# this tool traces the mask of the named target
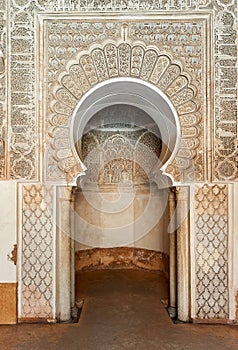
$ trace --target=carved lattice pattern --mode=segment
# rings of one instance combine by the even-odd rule
[[[52,209],[52,188],[39,185],[24,185],[23,190],[22,232],[22,251],[21,274],[22,272],[21,285],[22,292],[21,299],[21,318],[52,318],[53,278],[53,232]]]
[[[148,177],[158,162],[161,151],[162,144],[160,139],[156,135],[144,128],[128,126],[121,124],[111,124],[107,127],[92,130],[83,135],[80,153],[83,161],[87,168],[86,178],[88,182],[111,183],[121,183],[131,181],[134,183],[141,183],[148,182]]]
[[[205,185],[196,187],[195,196],[195,231],[196,273],[196,318],[203,319],[221,319],[228,318],[228,238],[228,222],[227,199],[227,185]]]

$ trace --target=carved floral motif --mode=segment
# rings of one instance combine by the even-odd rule
[[[210,108],[214,117],[214,126],[211,122],[205,136],[214,129],[212,156],[213,162],[209,165],[212,176],[209,180],[237,180],[238,175],[237,162],[237,31],[236,23],[237,13],[237,0],[203,0],[171,0],[167,1],[153,0],[21,0],[10,0],[8,15],[5,10],[5,1],[3,0],[0,12],[0,44],[2,53],[0,63],[0,178],[10,178],[23,180],[38,179],[42,165],[39,161],[41,131],[38,127],[42,121],[42,115],[37,108],[42,92],[36,77],[36,67],[38,39],[35,17],[41,13],[53,13],[69,11],[76,16],[85,15],[83,20],[63,23],[62,16],[48,21],[48,57],[49,65],[47,81],[51,92],[61,73],[65,73],[56,90],[72,91],[72,96],[68,96],[66,92],[58,92],[55,98],[62,97],[62,101],[55,102],[50,119],[50,126],[45,120],[50,135],[58,135],[52,145],[52,149],[48,148],[48,177],[52,179],[64,178],[65,166],[69,171],[69,179],[80,170],[72,157],[61,158],[67,154],[68,120],[72,112],[72,102],[79,99],[95,83],[104,76],[117,77],[119,72],[118,51],[118,41],[121,37],[121,22],[112,20],[112,11],[121,15],[137,14],[146,16],[146,22],[137,20],[128,27],[127,38],[131,41],[129,46],[131,58],[130,74],[134,77],[140,77],[146,51],[152,46],[159,50],[156,63],[150,58],[146,64],[151,73],[149,78],[146,69],[143,77],[156,85],[161,81],[168,96],[175,99],[180,120],[183,127],[183,139],[186,143],[184,151],[190,148],[195,150],[194,159],[197,175],[202,168],[201,177],[207,180],[204,162],[204,152],[207,140],[198,128]],[[227,294],[228,287],[223,273],[227,274],[227,224],[226,217],[219,217],[224,204],[220,201],[215,211],[206,196],[210,193],[211,198],[223,195],[227,196],[227,188],[216,184],[214,187],[197,189],[196,198],[196,231],[197,277],[196,284],[199,298],[196,305],[197,317],[226,317],[228,308]],[[23,191],[23,211],[22,253],[25,269],[22,273],[22,285],[21,304],[24,317],[51,317],[54,298],[52,293],[54,286],[52,260],[42,254],[36,266],[34,260],[39,252],[52,253],[51,221],[37,203],[32,202],[28,195],[35,185],[28,184]],[[201,85],[206,88],[206,82],[203,77],[207,70],[202,65],[204,56],[202,51],[210,41],[209,34],[211,30],[212,44],[209,49],[214,60],[211,64],[214,68],[214,90],[210,92],[210,86],[202,92]],[[5,167],[8,157],[5,152],[3,127],[6,119],[6,72],[11,68],[9,79],[8,93],[8,137],[10,160],[7,175]],[[93,72],[94,66],[82,56],[80,61],[72,65],[66,70],[67,62],[74,60],[79,51],[86,50],[88,55],[92,53],[94,43],[98,45],[95,54],[90,57],[99,62],[98,71]],[[166,87],[166,76],[161,80],[162,76],[172,64],[181,68],[181,73]],[[213,22],[211,27],[207,24],[205,32],[203,27],[199,28],[199,10],[212,14]],[[187,83],[192,76],[192,85],[196,86],[200,110],[193,98],[185,102],[194,91]],[[213,296],[210,292],[217,282],[220,291],[217,295],[221,302],[218,308]],[[183,155],[175,160],[184,170],[189,168],[187,157]],[[9,29],[9,56],[6,64],[6,44],[5,25],[6,21]],[[214,231],[219,233],[217,237],[205,234],[211,219]],[[203,248],[205,242],[212,253],[211,260],[207,261]],[[105,15],[97,19],[89,11],[105,11]],[[34,270],[37,266],[45,276],[33,278]],[[206,94],[211,102],[208,107],[200,104]],[[40,184],[35,186],[36,198],[43,192]],[[191,19],[185,27],[184,13],[191,14]],[[36,220],[39,226],[39,236],[32,230]],[[172,11],[176,20],[168,21],[167,16]],[[155,17],[156,11],[161,11],[156,20],[150,20],[150,14]],[[184,102],[180,106],[178,97],[180,92]],[[107,72],[101,65],[107,61]],[[211,213],[206,217],[207,213],[206,202]],[[127,72],[128,62],[122,69]],[[199,131],[201,143],[197,145]],[[39,237],[44,239],[38,244]],[[217,254],[216,262],[213,255]],[[134,41],[140,41],[139,46]],[[185,67],[187,74],[183,75]]]
[[[214,33],[211,33],[214,44],[211,49],[215,59],[214,65],[215,71],[214,91],[215,101],[215,122],[214,150],[213,178],[218,180],[237,179],[237,107],[236,102],[237,94],[236,90],[237,72],[236,64],[237,60],[236,47],[237,29],[236,31],[237,4],[236,0],[222,1],[201,0],[195,1],[187,0],[151,1],[139,0],[125,0],[121,1],[113,0],[64,0],[22,1],[14,0],[11,4],[9,14],[9,26],[11,30],[11,56],[8,62],[12,69],[11,84],[11,111],[10,132],[11,162],[8,177],[31,179],[36,178],[39,171],[37,139],[38,139],[38,118],[35,108],[39,92],[38,86],[35,86],[35,29],[34,14],[43,12],[72,11],[78,11],[82,13],[88,11],[122,11],[126,14],[130,12],[157,10],[175,11],[179,10],[190,11],[208,10],[214,14]],[[178,16],[172,28],[167,20],[159,21],[146,21],[147,25],[143,24],[135,24],[129,28],[128,36],[144,41],[146,45],[157,43],[160,47],[172,49],[174,57],[183,57],[186,62],[187,70],[198,76],[204,73],[200,66],[200,52],[209,38],[209,26],[207,32],[200,43],[199,29],[196,24],[196,20],[184,22]],[[95,43],[101,44],[106,39],[114,39],[120,36],[120,23],[115,21],[89,21],[85,20],[80,23],[71,23],[68,30],[56,20],[51,23],[50,31],[49,60],[52,68],[49,74],[49,83],[57,80],[57,72],[63,68],[66,61],[62,62],[61,59],[64,55],[68,60],[77,53],[77,47],[88,48],[90,44]],[[19,154],[14,146],[17,139],[22,139],[27,132],[33,138],[23,142]],[[113,70],[118,63],[111,59],[109,76],[114,76]],[[23,163],[29,164],[31,170],[27,173],[23,171]],[[5,173],[4,156],[1,160],[1,174]],[[131,75],[138,75],[135,62],[135,67],[131,71]],[[142,59],[143,52],[137,55],[136,60]],[[107,56],[112,54],[108,46]],[[201,155],[198,164],[203,161]],[[60,33],[67,31],[63,37]],[[70,44],[78,42],[78,46]],[[56,168],[54,172],[56,176]]]
[[[173,59],[169,54],[162,52],[155,46],[147,48],[142,42],[137,41],[135,45],[129,42],[121,42],[107,41],[96,49],[92,46],[88,51],[78,54],[77,57],[68,64],[67,69],[59,75],[59,81],[58,85],[53,85],[54,97],[55,101],[51,106],[50,124],[55,127],[50,132],[50,152],[54,161],[63,174],[68,173],[69,169],[64,168],[66,158],[73,164],[77,162],[66,143],[64,148],[61,142],[55,142],[56,138],[67,139],[67,129],[70,125],[70,120],[72,112],[78,101],[85,91],[77,82],[85,81],[84,86],[89,88],[100,82],[116,76],[127,77],[134,76],[152,83],[159,87],[162,91],[168,95],[178,111],[181,122],[182,134],[182,140],[176,160],[169,168],[169,172],[174,176],[177,181],[184,180],[203,179],[204,164],[201,160],[202,148],[201,138],[203,134],[203,123],[200,116],[199,105],[200,101],[197,98],[197,94],[201,89],[198,85],[197,89],[190,83],[191,79],[185,70],[183,63]],[[63,121],[62,125],[55,125],[55,119],[60,120],[60,117]],[[72,74],[72,70],[77,73],[77,81]],[[68,115],[68,118],[61,118],[62,114]],[[185,116],[188,116],[185,123],[183,126]],[[51,177],[50,172],[48,172],[50,179]]]
[[[129,181],[137,184],[142,183],[148,183],[148,176],[152,183],[153,170],[157,165],[161,151],[162,143],[160,139],[153,133],[144,128],[139,128],[125,127],[125,125],[114,124],[114,128],[111,123],[109,130],[106,126],[102,129],[94,129],[83,135],[81,143],[81,156],[88,170],[84,181],[102,184],[106,184],[125,183]]]

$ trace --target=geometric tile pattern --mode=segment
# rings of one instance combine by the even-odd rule
[[[22,248],[21,277],[20,281],[22,293],[21,296],[21,318],[52,318],[53,288],[53,275],[54,271],[53,264],[53,245],[52,192],[52,188],[36,184],[23,185],[22,235]]]
[[[195,193],[195,257],[196,265],[195,282],[196,288],[196,318],[203,319],[228,319],[228,229],[227,194],[227,185],[206,185],[196,186]]]

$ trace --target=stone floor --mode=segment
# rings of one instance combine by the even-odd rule
[[[13,326],[0,326],[0,350],[39,350],[49,350],[53,349],[72,350],[76,349],[83,350],[120,350],[124,349],[143,350],[166,350],[173,349],[185,350],[190,349],[194,350],[213,349],[219,350],[238,349],[238,326],[179,324],[173,324],[159,299],[166,299],[167,295],[166,283],[162,276],[154,272],[123,270],[116,270],[112,271],[94,271],[77,274],[77,299],[79,303],[83,298],[84,302],[79,322],[74,324],[57,324],[53,325],[31,324],[24,324]]]

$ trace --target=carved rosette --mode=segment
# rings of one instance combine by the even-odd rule
[[[196,96],[196,88],[191,84],[189,75],[184,68],[182,62],[174,59],[166,53],[161,52],[154,46],[150,46],[146,47],[142,42],[137,42],[133,44],[129,42],[117,42],[109,41],[98,47],[93,46],[87,51],[79,54],[76,59],[70,62],[64,72],[61,74],[54,93],[54,100],[51,107],[50,124],[50,145],[54,159],[60,172],[67,175],[71,172],[72,180],[76,175],[72,171],[76,164],[80,164],[80,160],[76,159],[70,147],[69,138],[70,119],[75,107],[85,92],[98,83],[116,77],[131,77],[141,79],[149,82],[155,85],[168,96],[176,109],[180,120],[182,137],[176,157],[166,170],[173,176],[176,181],[201,179],[203,175],[203,168],[198,159],[199,157],[197,150],[200,144],[201,118],[199,111],[198,102]]]

